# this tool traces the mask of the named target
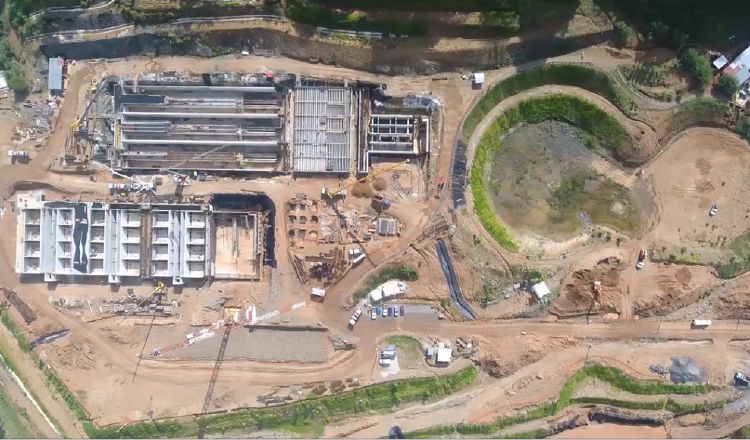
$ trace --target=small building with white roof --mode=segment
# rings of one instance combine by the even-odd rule
[[[542,282],[537,283],[532,286],[532,290],[536,296],[539,301],[543,300],[546,296],[550,294],[551,291],[544,281],[540,281]]]

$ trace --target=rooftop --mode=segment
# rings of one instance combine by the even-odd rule
[[[750,47],[748,47],[725,68],[723,72],[735,78],[740,86],[743,84],[750,78]]]
[[[55,58],[50,58],[48,65],[48,87],[49,91],[59,91],[63,90],[63,73],[64,59],[59,57]]]
[[[437,351],[436,358],[436,362],[439,363],[449,363],[451,362],[452,354],[452,349],[448,348],[438,348]]]

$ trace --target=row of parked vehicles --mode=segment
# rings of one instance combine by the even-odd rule
[[[376,320],[380,315],[384,318],[389,317],[395,317],[404,316],[405,312],[405,309],[403,305],[391,305],[385,306],[378,306],[370,308],[371,318],[372,320]],[[357,308],[349,320],[349,327],[352,328],[356,325],[363,313],[363,308]]]
[[[371,309],[371,319],[376,320],[378,316],[387,317],[392,317],[404,316],[405,310],[403,305],[398,306],[394,305],[395,306],[377,306]]]

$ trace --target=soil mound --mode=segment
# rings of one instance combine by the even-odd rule
[[[609,257],[599,261],[592,269],[582,269],[573,273],[567,283],[563,286],[562,293],[550,308],[550,313],[560,317],[571,317],[589,314],[616,312],[623,290],[620,284],[620,274],[627,267],[619,258]],[[593,288],[595,280],[601,283],[600,293],[596,295]]]

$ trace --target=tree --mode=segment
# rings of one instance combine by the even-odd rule
[[[728,97],[732,97],[739,89],[739,85],[734,77],[722,73],[717,82],[716,88],[722,93]]]
[[[622,21],[617,21],[614,25],[614,30],[619,44],[623,47],[633,48],[637,45],[638,39],[635,30]]]
[[[687,73],[696,77],[699,81],[702,87],[704,87],[710,84],[713,78],[713,74],[711,65],[707,55],[699,52],[698,50],[692,48],[684,51],[680,57],[680,68]]]
[[[25,93],[28,89],[27,81],[25,73],[22,68],[17,62],[13,62],[11,67],[6,73],[6,81],[10,89],[17,93]]]

